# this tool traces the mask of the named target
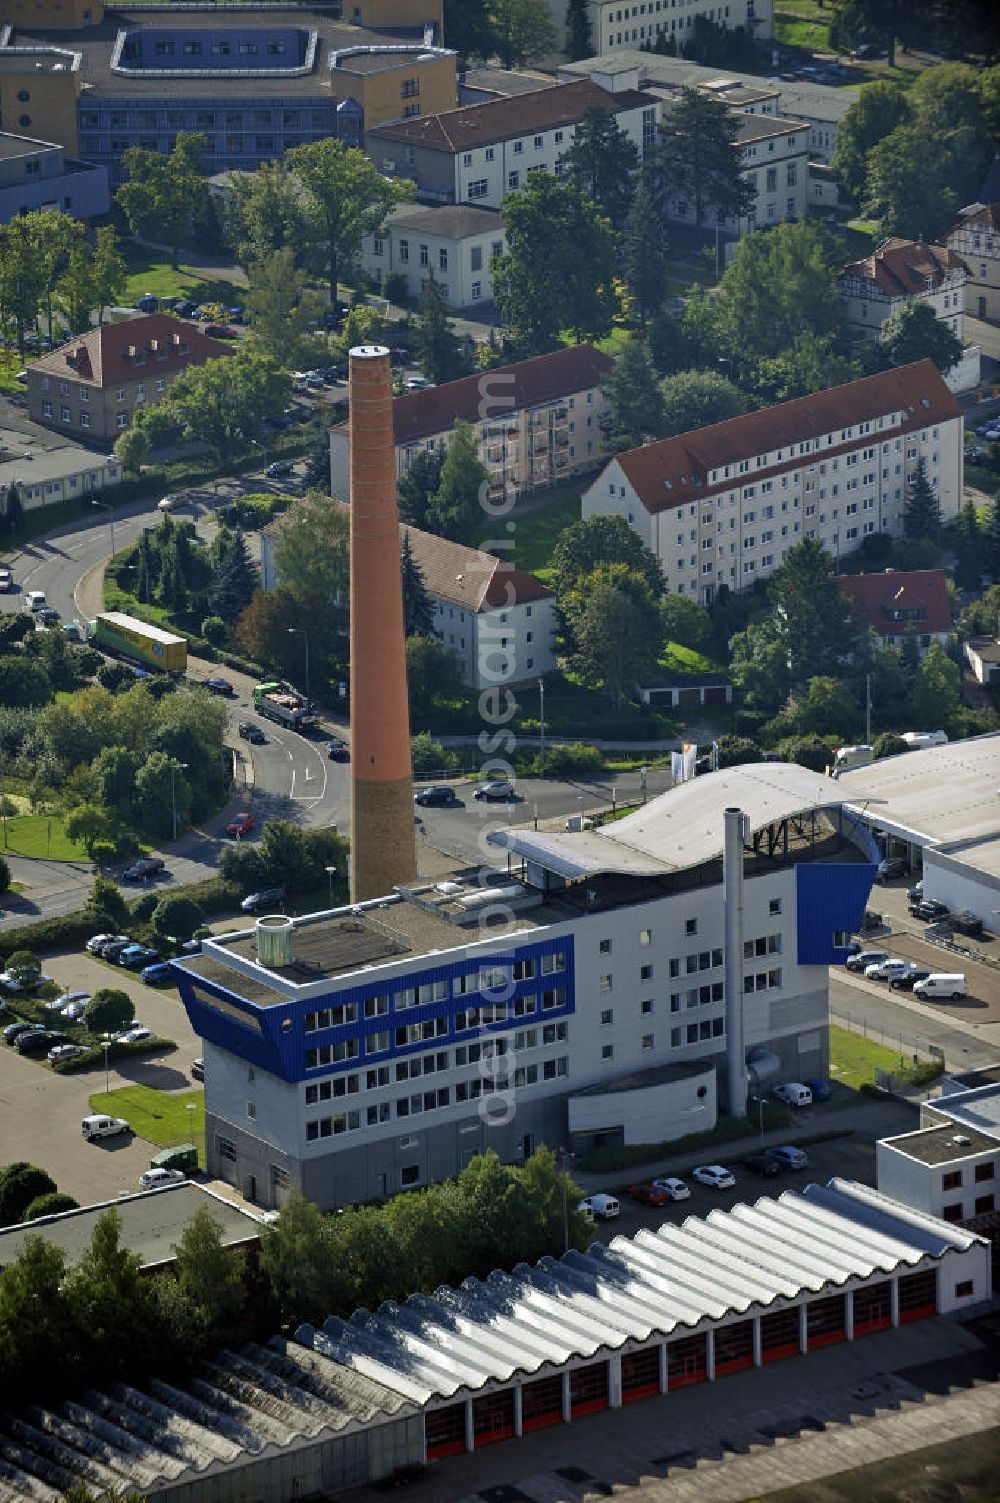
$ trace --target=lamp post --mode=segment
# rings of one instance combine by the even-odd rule
[[[557,1151],[557,1165],[562,1175],[563,1209],[564,1253],[569,1251],[569,1225],[567,1165],[572,1159],[572,1155],[565,1147],[560,1147]]]
[[[194,1143],[193,1129],[194,1115],[196,1107],[194,1102],[186,1102],[186,1108],[188,1115],[189,1130],[188,1141]]]
[[[333,906],[333,881],[337,871],[336,865],[328,865],[324,868],[328,876],[329,884],[329,899],[331,910]]]
[[[104,1053],[105,1075],[105,1094],[109,1095],[109,1050],[112,1039],[110,1034],[104,1033],[102,1037],[102,1041]]]
[[[187,770],[189,764],[182,763],[178,764],[171,760],[170,764],[171,784],[172,828],[172,838],[175,843],[177,839],[177,812],[175,775],[178,765],[181,771]]]
[[[104,502],[92,497],[91,502],[92,506],[108,510],[109,516],[111,535],[111,554],[113,559],[115,552],[114,515],[114,508],[110,503]]]
[[[540,677],[538,680],[538,684],[540,699],[540,759],[544,765],[545,747],[545,719],[544,696],[544,680]]]
[[[303,628],[286,627],[289,634],[298,635],[302,635],[304,640],[305,670],[305,678],[306,700],[310,701],[310,678],[309,655],[309,636],[307,630]]]

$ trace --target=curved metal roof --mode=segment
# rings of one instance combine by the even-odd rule
[[[723,854],[725,808],[738,807],[746,814],[750,834],[795,815],[841,806],[847,801],[839,782],[794,763],[759,762],[736,766],[682,783],[622,819],[593,832],[550,833],[519,829],[501,830],[488,834],[487,841],[569,879],[607,873],[635,876],[654,876],[691,868]],[[852,802],[858,802],[858,793],[852,790]]]

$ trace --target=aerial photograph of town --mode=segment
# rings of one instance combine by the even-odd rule
[[[0,0],[0,1503],[678,1503],[1000,1503],[1000,3],[974,0]]]

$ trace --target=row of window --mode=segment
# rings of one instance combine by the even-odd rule
[[[331,124],[331,108],[327,107],[318,109],[298,108],[274,110],[269,108],[213,110],[196,109],[178,110],[81,110],[79,118],[81,130],[133,129],[142,130],[181,130],[190,128],[251,130],[257,128],[272,128],[278,125],[297,128],[310,127],[328,130]]]

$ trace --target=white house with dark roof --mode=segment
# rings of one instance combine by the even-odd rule
[[[817,537],[837,559],[856,550],[863,538],[878,531],[900,536],[908,487],[922,459],[946,520],[958,515],[962,497],[963,411],[929,359],[624,452],[611,459],[582,497],[582,516],[621,515],[659,558],[670,590],[708,604],[722,585],[738,591],[772,575],[791,547],[804,537]]]
[[[964,301],[969,272],[967,264],[956,252],[945,246],[893,237],[883,241],[871,255],[846,266],[838,278],[838,293],[844,303],[848,324],[852,334],[866,340],[876,340],[882,336],[886,321],[892,313],[914,301],[924,301],[960,341],[964,335]]]
[[[501,216],[496,210],[465,204],[436,206],[412,204],[399,207],[388,216],[380,235],[363,237],[362,268],[383,290],[390,275],[404,277],[407,296],[418,298],[432,273],[447,304],[459,308],[493,303],[492,262],[507,248]]]

